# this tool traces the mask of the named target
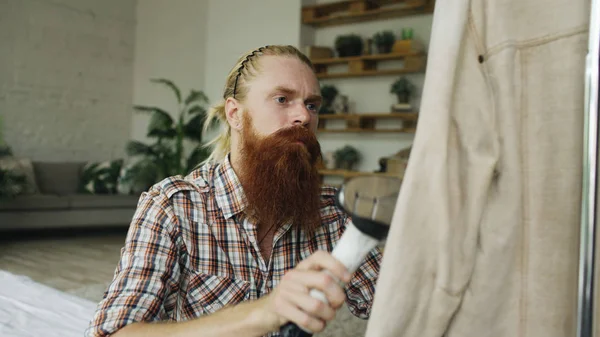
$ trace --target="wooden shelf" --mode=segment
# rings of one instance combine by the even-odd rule
[[[386,19],[403,17],[406,16],[433,13],[433,9],[435,4],[435,0],[349,0],[347,1],[341,1],[319,5],[306,6],[302,8],[302,23],[316,27],[322,27]]]
[[[371,129],[351,128],[346,129],[317,129],[318,133],[415,133],[417,128],[388,129]]]
[[[311,60],[313,65],[334,64],[339,64],[348,63],[352,61],[375,61],[392,60],[396,60],[403,59],[407,57],[419,57],[423,55],[423,53],[416,51],[409,51],[411,52],[398,53],[376,54],[347,57],[321,58],[316,58]]]
[[[418,119],[418,114],[412,112],[394,113],[388,112],[390,113],[371,113],[349,114],[327,114],[319,115],[319,119],[322,120],[328,119],[331,120],[338,120],[371,119],[396,119],[409,120],[413,121]]]
[[[319,174],[323,176],[338,176],[342,177],[346,179],[361,176],[379,176],[398,177],[397,175],[385,172],[381,173],[377,172],[366,172],[356,171],[342,170],[338,170],[320,169]]]
[[[343,57],[311,60],[315,68],[316,72],[317,78],[321,79],[332,78],[345,78],[352,77],[375,76],[396,75],[401,74],[423,72],[426,64],[424,54],[419,52],[411,51],[410,52],[366,55],[351,57]],[[378,61],[403,60],[402,68],[390,69],[377,69]],[[348,67],[348,72],[328,73],[328,66],[347,63]]]
[[[317,75],[317,78],[321,79],[344,78],[355,77],[376,76],[380,76],[395,75],[411,73],[416,73],[421,71],[421,69],[399,69],[397,70],[393,70],[371,71],[367,71],[351,73],[337,73],[321,74]]]
[[[401,133],[416,133],[416,122],[418,118],[418,114],[414,113],[363,113],[361,114],[341,114],[319,115],[318,130],[319,133]],[[402,128],[386,129],[375,129],[375,121],[379,119],[397,119],[405,121]],[[346,127],[339,129],[330,129],[326,128],[326,122],[329,120],[342,120],[346,121]]]

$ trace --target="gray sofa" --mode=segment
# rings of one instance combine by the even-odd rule
[[[33,168],[35,180],[35,189],[26,195],[22,195],[10,200],[0,200],[0,231],[8,231],[38,229],[60,228],[129,226],[137,205],[139,195],[94,195],[78,193],[82,169],[85,163],[67,163],[33,162]]]

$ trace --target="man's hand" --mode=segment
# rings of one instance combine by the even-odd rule
[[[280,283],[271,294],[254,301],[244,302],[232,307],[225,308],[213,314],[198,319],[175,323],[171,322],[151,323],[141,322],[129,324],[113,335],[130,337],[139,336],[198,336],[198,331],[202,331],[202,336],[262,336],[270,332],[279,331],[281,326],[291,321],[306,330],[314,333],[322,331],[328,322],[335,318],[335,313],[345,301],[345,294],[339,282],[349,283],[351,276],[343,265],[330,254],[323,251],[319,251],[299,263],[296,267],[285,274]],[[309,294],[310,289],[320,290],[326,297],[329,304],[324,303]]]
[[[306,259],[300,262],[296,267],[285,274],[280,283],[264,301],[265,309],[271,326],[275,332],[283,325],[291,321],[306,330],[316,333],[322,331],[328,322],[335,318],[335,314],[344,302],[346,297],[340,281],[346,283],[350,281],[351,275],[341,263],[330,254],[324,251],[318,251]],[[314,298],[309,294],[311,288],[319,290],[326,296],[329,304],[324,303],[318,299]]]

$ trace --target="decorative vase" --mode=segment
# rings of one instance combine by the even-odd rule
[[[325,153],[324,156],[325,165],[326,169],[328,169],[332,170],[336,168],[336,163],[334,155],[334,153],[330,151]]]

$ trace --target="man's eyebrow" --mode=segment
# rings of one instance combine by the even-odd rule
[[[281,92],[292,96],[297,94],[297,91],[283,86],[278,86],[272,91],[275,92]],[[304,101],[308,101],[312,102],[317,101],[322,101],[322,96],[318,94],[312,94]]]
[[[273,91],[274,92],[283,92],[283,93],[292,95],[296,94],[296,91],[292,89],[285,87],[281,86],[277,86]]]
[[[321,102],[323,99],[321,95],[311,95],[304,101],[311,102]]]

